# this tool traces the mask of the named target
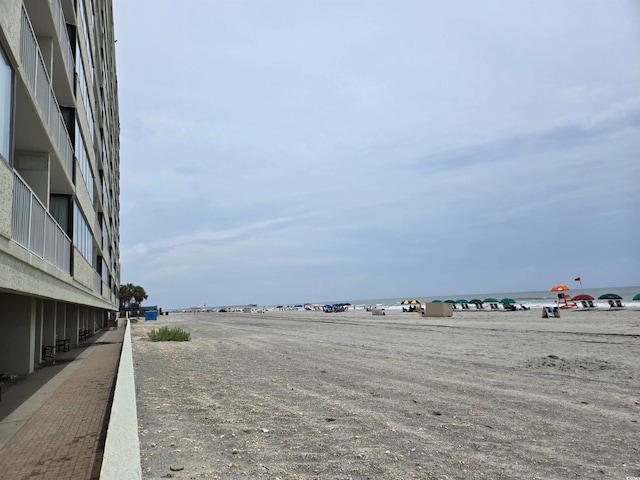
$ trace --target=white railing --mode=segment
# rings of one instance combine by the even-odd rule
[[[101,223],[97,215],[94,221],[94,229],[96,233],[96,234],[100,234],[100,236],[102,235],[101,224]],[[96,238],[98,238],[98,235],[96,235]],[[102,246],[99,247],[102,248]]]
[[[72,88],[74,84],[74,76],[75,66],[70,42],[63,10],[60,0],[50,0],[54,23],[57,31],[64,59],[66,70]]]
[[[20,176],[14,172],[14,188],[12,214],[12,237],[14,241],[34,254],[66,273],[71,274],[71,241],[64,231],[47,211],[43,205]]]
[[[25,9],[23,7],[22,12],[21,41],[20,59],[27,77],[46,122],[49,130],[69,178],[73,178],[73,147],[61,112],[52,87],[51,82],[38,46],[36,37]]]
[[[98,295],[102,295],[102,279],[100,274],[96,271],[94,271],[93,288],[94,292],[98,294]]]

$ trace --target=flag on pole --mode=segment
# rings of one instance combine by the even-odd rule
[[[582,280],[580,279],[582,278],[578,277],[574,279],[574,281],[579,282]]]

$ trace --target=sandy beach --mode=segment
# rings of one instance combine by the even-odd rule
[[[360,310],[334,314],[300,311],[291,312],[179,314],[159,317],[159,321],[133,324],[132,334],[143,473],[145,478],[278,479],[498,479],[640,478],[640,310],[629,309],[616,311],[565,311],[560,319],[542,319],[540,310],[509,312],[456,312],[450,319],[428,318],[392,310],[382,317]],[[180,326],[193,334],[190,342],[150,342],[145,333],[162,325]]]

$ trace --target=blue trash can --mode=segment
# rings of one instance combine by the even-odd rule
[[[158,311],[151,310],[145,312],[145,321],[153,321],[157,320]]]

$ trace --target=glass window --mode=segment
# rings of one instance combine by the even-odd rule
[[[0,156],[9,162],[11,132],[12,80],[12,69],[2,50],[0,48]]]
[[[73,238],[73,244],[90,264],[93,264],[93,236],[86,221],[77,204],[74,201],[74,215]]]
[[[50,196],[49,209],[52,216],[69,237],[70,235],[70,223],[69,219],[70,215],[70,195],[53,194]]]
[[[85,143],[77,121],[75,123],[75,154],[82,177],[86,185],[89,196],[92,202],[94,201],[94,179],[89,160]]]

